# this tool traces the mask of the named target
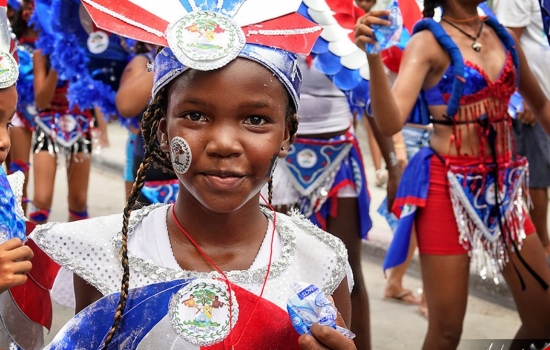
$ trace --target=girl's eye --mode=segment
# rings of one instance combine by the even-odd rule
[[[264,117],[258,116],[252,116],[248,118],[248,123],[254,125],[262,125],[266,123],[266,119]]]
[[[200,121],[204,119],[204,116],[200,113],[196,112],[192,112],[184,115],[185,118],[195,122]]]

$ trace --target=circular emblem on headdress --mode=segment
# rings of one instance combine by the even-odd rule
[[[317,158],[318,160],[317,154],[312,150],[307,148],[302,150],[297,154],[297,161],[299,166],[305,169],[308,169],[314,167],[317,162]]]
[[[227,285],[224,281],[208,279],[196,279],[181,289],[171,297],[169,308],[169,313],[172,326],[176,333],[184,339],[195,345],[206,346],[220,342],[227,337],[233,327],[234,328],[238,318],[238,304],[233,292],[231,296]],[[230,323],[230,316],[232,319]]]
[[[89,50],[92,54],[100,54],[106,51],[109,45],[109,38],[108,34],[102,31],[95,31],[90,33],[87,41],[87,46]]]
[[[191,68],[201,70],[211,70],[219,68],[227,64],[237,56],[244,46],[246,42],[246,38],[240,26],[231,19],[219,13],[207,11],[196,11],[188,14],[181,19],[169,25],[167,29],[166,35],[169,46],[172,51],[181,63]]]
[[[6,88],[12,85],[14,85],[18,78],[19,74],[18,65],[13,56],[8,53],[0,51],[0,88]]]

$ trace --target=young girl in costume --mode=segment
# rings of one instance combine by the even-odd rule
[[[386,134],[391,135],[402,128],[419,95],[426,100],[435,129],[428,148],[424,148],[412,159],[403,175],[395,204],[401,213],[400,223],[386,259],[385,268],[401,264],[406,257],[413,220],[416,228],[424,286],[429,312],[429,326],[423,349],[454,349],[459,343],[467,301],[470,261],[485,278],[488,270],[505,278],[516,303],[523,324],[516,335],[516,339],[550,339],[550,270],[523,201],[527,162],[515,154],[507,110],[510,97],[516,88],[516,84],[542,126],[550,133],[550,105],[526,64],[524,55],[512,36],[493,17],[479,18],[477,11],[478,1],[449,0],[437,1],[424,1],[424,19],[417,24],[414,34],[405,51],[397,79],[391,92],[378,54],[368,54],[371,82],[378,88],[371,90],[372,108],[378,124]],[[362,48],[373,42],[373,27],[389,25],[389,21],[379,17],[388,15],[390,11],[377,11],[363,16],[355,31],[357,45]],[[430,18],[439,4],[444,12],[440,24]]]
[[[52,317],[49,293],[58,269],[44,253],[31,241],[24,242],[27,234],[34,226],[26,221],[21,204],[25,176],[20,171],[7,176],[2,168],[11,146],[10,133],[18,99],[17,90],[15,84],[19,77],[18,62],[13,55],[17,50],[14,41],[10,43],[9,26],[6,19],[6,3],[0,2],[0,197],[2,201],[0,207],[0,348],[37,350],[44,347],[43,327],[50,328]],[[31,274],[31,266],[35,264]]]
[[[3,166],[9,152],[11,144],[10,135],[10,130],[12,127],[12,122],[16,109],[18,97],[15,84],[18,76],[18,64],[10,51],[8,23],[4,23],[0,18],[0,59],[2,71],[0,74],[0,166]],[[0,246],[0,294],[15,286],[25,283],[27,278],[26,274],[30,271],[31,267],[30,259],[33,257],[32,250],[28,247],[23,245],[21,239],[15,237],[5,242],[6,232],[0,232],[1,243]],[[3,169],[0,169],[0,176],[2,179],[2,189],[1,193],[4,200],[2,207],[2,219],[6,217],[5,212],[9,197],[5,191],[4,184],[6,180],[6,176]],[[0,12],[7,13],[6,4],[0,3]],[[4,226],[0,226],[1,231],[8,228]],[[7,43],[3,41],[6,37],[8,39]]]
[[[142,119],[145,155],[123,214],[72,223],[43,225],[33,233],[33,239],[52,257],[75,272],[76,309],[80,312],[55,338],[50,348],[104,348],[253,349],[299,349],[299,337],[285,308],[295,282],[303,281],[317,285],[328,295],[333,295],[335,303],[347,322],[350,317],[347,253],[341,241],[317,228],[301,216],[288,216],[260,207],[260,190],[269,181],[278,159],[285,157],[296,134],[301,73],[295,53],[307,54],[321,29],[295,13],[299,4],[292,1],[269,3],[246,0],[198,4],[193,1],[151,6],[149,1],[111,2],[105,13],[85,4],[96,22],[110,30],[109,25],[124,20],[125,35],[167,46],[155,57],[153,99]],[[149,206],[138,210],[132,210],[143,184],[145,171],[151,166],[159,166],[175,172],[180,183],[178,199],[174,205]],[[353,350],[353,344],[330,327],[317,334],[328,348]],[[321,342],[304,336],[300,342],[305,349],[321,349]],[[212,306],[216,296],[221,303],[214,322]],[[192,295],[196,311],[191,313],[187,304]],[[152,26],[165,36],[151,36]],[[327,334],[336,344],[332,345],[323,338]]]
[[[28,23],[34,9],[34,1],[30,0],[24,0],[15,15],[12,27],[18,42],[18,54],[20,62],[20,72],[17,87],[19,99],[16,113],[12,121],[13,127],[11,130],[12,147],[10,153],[10,158],[8,166],[8,173],[12,173],[16,171],[22,171],[25,176],[25,180],[23,188],[23,209],[26,210],[28,176],[30,164],[30,158],[32,138],[32,133],[34,129],[36,113],[36,109],[34,101],[33,84],[33,64],[32,59],[37,37],[37,33]]]

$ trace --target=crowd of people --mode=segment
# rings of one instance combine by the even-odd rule
[[[160,8],[145,0],[126,1],[0,0],[0,153],[0,162],[10,175],[0,171],[1,210],[0,279],[0,349],[43,349],[43,328],[50,328],[53,316],[50,295],[58,295],[75,309],[75,315],[45,348],[52,349],[371,349],[369,298],[361,262],[362,243],[372,228],[367,169],[355,130],[365,127],[375,170],[375,185],[388,191],[381,211],[395,233],[382,268],[389,271],[383,297],[416,306],[429,322],[422,349],[456,349],[460,344],[472,267],[480,276],[507,282],[521,322],[510,349],[524,348],[526,339],[535,349],[550,342],[550,241],[547,224],[550,153],[550,47],[539,0],[446,0],[402,1],[396,17],[397,2],[375,8],[376,0],[304,1],[283,0],[267,3],[251,0],[165,2]],[[88,187],[94,143],[106,136],[105,122],[118,122],[129,130],[123,179],[127,196],[120,213],[96,218],[88,210]],[[56,172],[61,162],[68,174],[68,222],[49,223]],[[310,318],[286,305],[294,294],[305,300],[315,289],[329,296],[335,312]],[[403,284],[403,278],[417,249],[424,293],[417,295]],[[32,166],[33,196],[27,199],[27,182]],[[309,288],[296,291],[303,281]]]

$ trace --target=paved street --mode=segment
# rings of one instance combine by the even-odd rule
[[[383,300],[384,277],[381,268],[381,260],[384,250],[391,239],[391,233],[385,222],[374,210],[383,199],[384,191],[374,187],[370,187],[373,204],[372,214],[374,227],[370,234],[370,241],[364,243],[363,266],[371,303],[371,315],[373,350],[419,349],[427,327],[427,322],[414,306],[406,306],[396,302]],[[110,124],[109,129],[110,148],[102,150],[101,155],[97,156],[92,170],[89,194],[89,211],[92,216],[97,216],[121,212],[124,205],[124,191],[123,182],[120,174],[121,162],[124,158],[124,144],[126,140],[126,133],[117,124]],[[463,335],[463,339],[500,339],[513,337],[520,323],[517,314],[508,308],[486,300],[494,297],[476,288],[472,293],[483,297],[470,296],[468,309]],[[66,193],[66,178],[61,163],[56,181],[56,191],[51,216],[52,221],[63,221],[67,219]],[[52,339],[61,326],[72,314],[72,310],[57,306],[54,312],[55,318],[53,331],[47,336],[47,340]],[[412,268],[410,275],[406,276],[405,285],[413,290],[420,288],[421,283],[417,276],[417,269]],[[374,172],[367,156],[368,176],[373,176]],[[485,290],[493,290],[494,286],[488,282],[483,282]],[[507,299],[499,294],[495,299],[502,303]],[[461,349],[474,349],[469,345],[462,345]],[[29,188],[32,193],[32,182]]]

